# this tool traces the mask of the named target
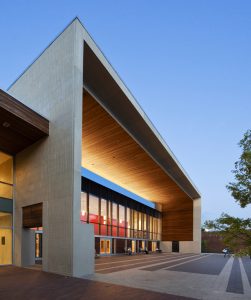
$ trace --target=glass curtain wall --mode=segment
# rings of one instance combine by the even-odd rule
[[[0,198],[8,199],[12,199],[13,197],[13,158],[10,156],[2,152],[0,152]]]
[[[8,213],[0,212],[0,265],[11,264],[12,264],[12,214]]]
[[[13,187],[13,159],[10,155],[0,152],[0,265],[12,264],[12,209]]]
[[[95,235],[119,237],[134,238],[154,240],[161,240],[161,219],[146,214],[124,206],[93,195],[82,192],[81,195],[81,214],[80,218],[82,222],[90,223],[94,223],[94,231]]]

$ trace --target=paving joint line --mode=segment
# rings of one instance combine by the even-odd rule
[[[131,260],[129,258],[128,260],[124,259],[126,260],[114,261],[102,263],[96,263],[95,266],[103,265],[106,264],[110,264],[114,263],[123,262],[129,261]],[[160,257],[149,257],[145,258],[146,259],[142,258],[132,259],[131,261],[141,260],[146,260],[155,259],[159,259]],[[164,256],[169,257],[173,256],[172,255],[171,253],[169,254],[164,254]]]
[[[174,267],[188,263],[192,261],[194,261],[205,258],[206,257],[213,255],[214,254],[209,254],[208,256],[204,256],[189,260],[185,262],[182,262],[178,264],[170,266],[171,267],[166,267],[165,269],[165,267],[161,269],[168,270],[173,267]]]
[[[136,265],[138,264],[133,263],[131,263],[126,265],[120,266],[116,266],[108,268],[102,269],[98,269],[97,272],[103,271],[116,268],[120,268],[128,266],[135,265],[135,269],[136,268],[138,267]],[[189,258],[189,256],[185,256],[187,257],[177,258],[179,259],[173,259],[169,261],[164,261],[164,262],[160,264],[152,263],[147,266],[148,267],[148,266],[151,267],[149,266],[159,265],[169,262],[171,262],[184,259]],[[198,256],[200,254],[195,255],[191,256],[192,257]],[[143,268],[147,267],[145,266],[138,266]],[[137,263],[139,264],[141,263]]]

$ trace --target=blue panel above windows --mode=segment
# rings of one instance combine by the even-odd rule
[[[8,199],[0,198],[0,210],[1,212],[5,212],[12,213],[13,211],[13,201]]]

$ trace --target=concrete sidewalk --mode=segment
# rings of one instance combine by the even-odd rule
[[[107,264],[104,257],[101,262],[97,263],[97,273],[89,278],[94,280],[137,288],[141,288],[146,290],[200,299],[204,299],[213,300],[217,299],[228,300],[236,300],[240,299],[247,300],[251,300],[251,261],[248,259],[242,259],[230,257],[224,258],[224,256],[219,254],[201,255],[197,255],[191,254],[187,256],[180,254],[169,254],[171,255],[161,256],[157,261],[147,258],[144,263],[136,257],[135,258],[135,264],[134,269],[132,266],[133,262],[131,258],[128,261],[128,269],[125,264],[117,268],[116,259],[119,265],[119,258],[113,258],[113,265]]]

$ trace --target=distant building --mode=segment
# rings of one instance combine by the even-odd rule
[[[202,232],[202,238],[201,236],[202,242],[202,252],[211,253],[222,253],[222,250],[227,247],[226,246],[223,241],[223,237],[215,232]]]

